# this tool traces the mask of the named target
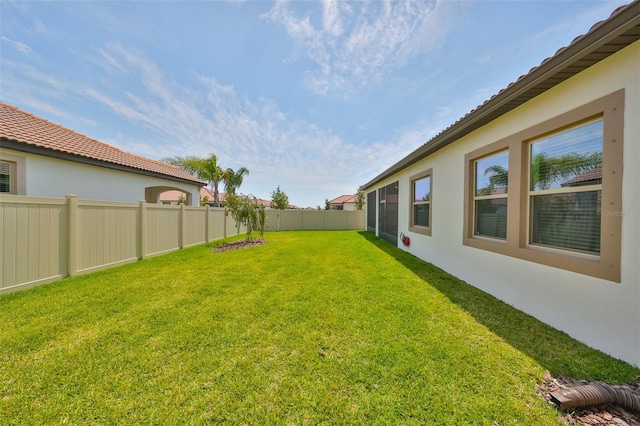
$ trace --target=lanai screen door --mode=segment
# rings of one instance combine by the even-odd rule
[[[375,190],[368,193],[367,196],[367,231],[375,233],[376,229],[376,194]]]
[[[379,237],[395,245],[397,244],[398,232],[398,182],[396,182],[379,189],[379,199],[378,232]]]

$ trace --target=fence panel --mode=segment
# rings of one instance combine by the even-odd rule
[[[16,290],[55,280],[67,275],[67,211],[65,199],[41,198],[3,195],[0,205],[0,262],[1,270],[0,293]]]
[[[269,223],[275,225],[271,230],[298,230],[303,229],[302,225],[303,221],[303,211],[295,210],[285,210],[279,211],[280,217],[279,224],[279,228],[277,227],[278,219],[277,220],[278,210],[270,210],[266,212],[269,219]]]
[[[187,247],[199,244],[205,243],[207,240],[206,232],[207,228],[207,209],[200,207],[184,207],[184,212],[185,216],[184,221],[184,226],[183,247]]]
[[[365,230],[365,210],[355,211],[345,211],[346,217],[346,229],[353,230]]]
[[[272,231],[279,230],[279,225],[280,215],[279,211],[275,210],[266,210],[265,225],[265,230]]]
[[[328,210],[330,211],[325,211],[323,227],[327,229],[342,230],[347,230],[347,215],[349,211],[342,211]]]
[[[213,208],[209,207],[208,226],[208,241],[225,238],[227,236],[226,231],[226,227],[225,208]]]
[[[266,230],[359,230],[364,229],[365,223],[364,211],[308,210],[267,210],[266,225]]]
[[[170,205],[148,204],[146,207],[146,229],[143,231],[146,238],[145,244],[147,252],[142,255],[155,255],[178,249],[180,248],[180,226],[181,207],[176,205]]]
[[[319,230],[324,229],[325,214],[329,211],[321,210],[311,210],[307,211],[302,211],[302,225],[301,229],[306,230]]]
[[[136,204],[124,203],[102,202],[79,200],[77,212],[77,247],[82,248],[77,251],[77,272],[79,273],[138,260],[138,238],[139,216],[140,210]]]
[[[225,223],[224,221],[225,236],[230,236],[235,235],[246,232],[246,227],[241,225],[239,231],[236,224],[236,223],[233,219],[230,214],[224,217],[226,217]]]

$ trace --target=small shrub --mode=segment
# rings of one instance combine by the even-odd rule
[[[238,232],[243,224],[246,228],[246,241],[252,241],[253,237],[252,232],[257,229],[261,238],[264,231],[266,216],[264,207],[255,196],[229,194],[227,197],[227,208],[230,210],[232,218],[236,221]]]

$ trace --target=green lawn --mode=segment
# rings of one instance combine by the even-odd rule
[[[547,369],[553,374],[613,383],[635,381],[640,371],[584,345],[369,234],[350,231],[302,232],[266,233],[267,245],[246,249],[211,254],[213,244],[182,250],[174,253],[0,297],[0,424],[175,424],[179,423],[276,424],[500,424],[535,425],[562,424],[557,410],[536,395],[536,383]]]

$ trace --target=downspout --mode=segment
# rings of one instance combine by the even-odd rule
[[[608,404],[619,406],[627,410],[640,413],[640,395],[631,392],[627,390],[617,388],[607,384],[595,383],[557,391],[550,393],[551,401],[561,409],[574,408],[578,408]]]

